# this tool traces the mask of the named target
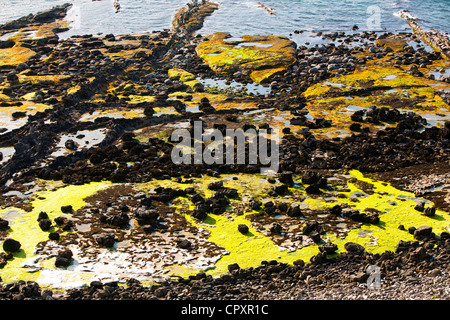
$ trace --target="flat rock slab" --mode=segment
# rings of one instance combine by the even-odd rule
[[[32,50],[27,48],[21,47],[12,47],[14,48],[0,49],[0,67],[5,66],[17,66],[25,62],[37,53]]]
[[[237,38],[233,38],[230,34],[218,32],[210,36],[208,40],[198,45],[197,49],[197,53],[215,72],[228,74],[237,72],[241,72],[245,75],[249,76],[254,82],[261,83],[269,81],[270,77],[277,73],[284,71],[296,61],[296,43],[284,37],[271,35],[269,36],[244,36]]]

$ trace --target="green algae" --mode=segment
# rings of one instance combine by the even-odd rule
[[[199,89],[203,87],[201,83],[196,79],[195,75],[185,70],[178,68],[173,68],[168,71],[168,74],[170,78],[174,77],[179,78],[182,82],[190,87],[194,90],[195,90]]]
[[[380,214],[380,223],[376,225],[366,224],[350,229],[344,237],[338,237],[325,226],[326,234],[322,236],[324,242],[332,242],[338,245],[338,252],[343,252],[345,243],[350,242],[360,243],[369,251],[375,253],[394,250],[399,240],[411,240],[415,238],[409,232],[398,229],[399,225],[404,225],[406,229],[412,226],[417,227],[424,225],[430,226],[436,234],[450,230],[450,215],[438,209],[434,217],[428,217],[413,209],[419,199],[412,193],[399,190],[387,183],[372,179],[355,169],[344,175],[340,175],[340,182],[325,190],[322,196],[311,196],[305,192],[306,185],[299,184],[300,176],[294,177],[295,184],[286,195],[274,198],[267,195],[273,186],[265,176],[248,174],[224,175],[219,178],[207,177],[195,178],[189,183],[181,183],[174,180],[157,180],[145,183],[132,184],[136,189],[150,194],[157,187],[180,189],[192,187],[204,197],[211,197],[215,191],[208,189],[208,184],[219,180],[223,181],[225,187],[235,188],[239,195],[239,199],[230,199],[230,205],[225,214],[219,215],[210,214],[204,221],[195,220],[188,212],[194,208],[189,198],[181,197],[172,206],[176,208],[176,213],[183,216],[190,225],[209,231],[206,240],[226,250],[227,254],[222,255],[212,268],[205,271],[213,277],[228,272],[228,264],[237,263],[243,268],[257,266],[264,260],[274,260],[291,264],[298,259],[308,261],[319,252],[319,244],[306,244],[293,250],[276,244],[274,236],[266,235],[256,221],[252,222],[251,217],[259,212],[248,209],[246,205],[250,200],[255,199],[262,201],[282,201],[288,204],[301,203],[303,209],[325,211],[337,204],[363,212],[368,209],[376,209]],[[39,212],[46,211],[51,219],[63,214],[60,206],[70,204],[75,211],[86,205],[86,198],[100,191],[116,185],[109,182],[98,182],[79,186],[48,185],[50,190],[37,193],[30,212],[11,207],[3,209],[0,213],[1,217],[13,210],[17,211],[8,236],[21,242],[22,250],[14,255],[14,259],[10,260],[2,270],[2,279],[7,282],[21,279],[28,280],[40,279],[45,282],[45,277],[39,277],[40,273],[55,269],[53,259],[40,260],[41,271],[32,272],[20,266],[30,258],[38,258],[33,251],[39,243],[48,239],[48,232],[41,231],[36,220]],[[163,268],[168,275],[177,275],[186,276],[201,271],[182,264],[173,264]],[[89,281],[94,274],[84,272],[61,269],[60,276],[71,281]],[[250,229],[246,235],[238,232],[238,224],[246,224]],[[296,223],[300,226],[309,219],[307,213],[307,220],[299,219]],[[362,195],[355,200],[356,193]]]
[[[37,218],[41,211],[45,211],[52,220],[58,216],[65,215],[61,211],[61,206],[70,204],[74,210],[78,210],[86,204],[83,199],[104,188],[108,187],[111,183],[103,182],[96,182],[80,186],[71,185],[60,188],[54,191],[42,191],[37,194],[37,198],[32,203],[33,209],[29,212],[18,209],[19,213],[18,217],[10,224],[9,238],[13,238],[21,243],[21,250],[13,254],[14,258],[8,262],[1,272],[2,279],[7,282],[19,280],[36,280],[39,275],[39,271],[31,273],[20,266],[27,260],[36,257],[34,251],[37,244],[48,239],[48,232],[43,231],[38,227]],[[15,208],[6,208],[0,212],[1,217],[10,210]]]
[[[0,49],[0,67],[7,66],[12,66],[16,67],[22,63],[26,62],[30,58],[36,55],[36,54],[37,53],[30,49],[22,47],[16,46],[15,47],[4,49]]]
[[[219,32],[210,36],[209,40],[203,42],[197,46],[197,53],[215,72],[228,74],[240,71],[244,74],[249,76],[254,82],[261,83],[267,82],[273,75],[282,72],[296,62],[295,56],[296,48],[293,42],[284,37],[278,36],[244,36],[240,39],[231,41],[226,39],[232,39],[230,34]]]
[[[346,75],[336,76],[325,81],[311,86],[304,92],[307,102],[307,109],[314,118],[332,119],[332,128],[313,129],[319,136],[330,137],[339,137],[351,135],[350,126],[353,122],[350,118],[354,106],[361,109],[366,109],[372,106],[393,108],[398,109],[402,112],[411,111],[424,117],[430,114],[442,113],[448,115],[450,107],[436,91],[447,88],[446,83],[430,80],[423,77],[414,76],[405,70],[387,65],[387,61],[380,59],[359,68],[353,73]],[[379,131],[380,126],[368,123],[363,124],[373,132]],[[384,123],[383,126],[388,127],[394,124]],[[437,127],[443,123],[436,123]]]

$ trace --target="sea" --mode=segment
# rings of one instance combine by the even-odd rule
[[[205,35],[220,31],[228,32],[234,36],[276,34],[292,38],[298,41],[304,41],[305,35],[317,32],[328,32],[343,31],[352,34],[354,25],[358,26],[358,31],[395,32],[411,32],[409,26],[399,15],[400,10],[407,10],[426,29],[435,29],[445,33],[450,33],[450,0],[297,0],[263,0],[259,1],[231,0],[215,0],[221,7],[212,16],[208,17],[199,33]],[[118,0],[121,8],[117,13],[113,4],[115,0],[0,0],[0,24],[65,3],[73,3],[66,18],[70,23],[70,30],[59,35],[61,39],[76,35],[89,34],[98,35],[111,33],[117,35],[131,33],[149,32],[170,29],[175,12],[187,4],[189,0]]]

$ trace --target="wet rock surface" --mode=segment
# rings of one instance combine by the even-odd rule
[[[0,220],[0,238],[3,244],[0,266],[7,269],[21,253],[22,243],[8,237],[15,232],[15,216],[31,214],[38,237],[34,251],[60,271],[82,265],[87,273],[103,266],[98,257],[121,266],[117,282],[94,280],[84,288],[52,293],[31,280],[0,284],[0,299],[374,299],[448,298],[449,232],[437,232],[436,224],[415,224],[416,220],[394,221],[402,237],[414,240],[400,242],[390,251],[374,254],[362,244],[341,240],[360,227],[360,237],[370,242],[374,228],[385,227],[385,215],[404,201],[423,197],[422,202],[408,206],[408,212],[438,224],[450,211],[449,182],[450,130],[447,82],[435,80],[428,76],[435,66],[449,66],[440,53],[407,44],[418,39],[412,34],[340,33],[322,35],[334,42],[310,47],[281,38],[253,38],[233,39],[231,35],[192,36],[200,20],[193,19],[186,28],[143,34],[116,36],[82,36],[61,40],[52,36],[35,39],[12,39],[0,42],[0,69],[0,109],[8,120],[1,123],[0,144],[2,155],[0,174],[3,216]],[[170,157],[175,144],[170,135],[178,127],[193,133],[195,121],[201,121],[203,133],[211,129],[280,130],[280,173],[269,179],[258,175],[263,164],[174,164]],[[207,272],[230,254],[226,241],[220,245],[209,239],[228,239],[223,234],[215,235],[219,224],[230,225],[228,238],[242,237],[242,246],[262,238],[290,252],[310,247],[318,250],[310,259],[285,263],[274,260],[264,261],[258,266],[243,269],[241,260],[224,266],[224,275],[213,277]],[[228,69],[206,64],[201,52],[215,49],[210,42],[215,39],[239,48],[273,46],[287,50],[287,60],[269,57],[269,64],[255,65],[250,59]],[[86,194],[79,202],[65,201],[35,212],[33,206],[46,199],[45,192],[97,183],[112,184]],[[209,79],[250,86],[266,69],[277,69],[264,74],[264,94],[211,87],[202,83]],[[51,14],[38,15],[1,26],[0,30],[19,30],[30,23],[42,26],[62,17],[62,8]],[[386,199],[386,193],[364,178],[350,178],[353,169],[412,193]],[[365,289],[369,264],[381,267],[381,290]],[[176,280],[166,274],[167,267],[177,270],[179,264],[203,271]],[[145,286],[139,279],[143,270],[154,270],[159,285]],[[384,202],[358,207],[369,197],[383,197]],[[48,268],[27,260],[33,271],[49,272]],[[211,6],[200,9],[203,18],[218,8]],[[252,176],[251,183],[231,186],[230,178],[237,183]],[[374,69],[383,74],[385,80],[373,79]],[[177,19],[190,19],[192,13],[180,13]],[[73,189],[69,199],[82,189]],[[248,145],[243,154],[249,155]]]
[[[44,290],[34,281],[22,281],[6,284],[0,284],[0,295],[2,299],[63,300],[149,300],[154,299],[173,300],[218,300],[223,299],[278,300],[298,300],[385,299],[394,300],[417,299],[436,299],[448,297],[449,276],[448,272],[449,254],[449,240],[428,240],[420,244],[408,245],[400,242],[397,252],[386,251],[382,254],[344,252],[338,258],[312,259],[318,262],[304,264],[299,262],[293,265],[283,264],[276,261],[263,261],[261,265],[253,268],[241,269],[238,264],[229,265],[229,273],[221,277],[214,278],[201,272],[188,278],[167,281],[157,285],[147,286],[143,285],[137,280],[129,279],[124,286],[118,286],[116,282],[104,283],[96,281],[81,289],[72,289],[65,292]],[[370,265],[379,267],[381,283],[379,289],[368,289],[365,282],[370,275],[366,268]]]

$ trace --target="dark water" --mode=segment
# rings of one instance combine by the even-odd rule
[[[410,31],[408,25],[395,14],[402,9],[407,9],[416,17],[420,19],[422,25],[427,28],[435,28],[444,32],[450,33],[450,0],[351,0],[329,0],[325,1],[309,0],[263,0],[265,7],[273,9],[271,14],[260,5],[258,1],[217,0],[221,8],[207,19],[201,33],[206,34],[218,31],[227,31],[234,35],[253,34],[275,34],[288,35],[295,30],[312,31],[350,31],[355,24],[362,30],[386,31]],[[170,28],[172,19],[176,11],[187,3],[187,0],[120,0],[121,8],[120,13],[115,13],[112,0],[0,0],[0,24],[31,13],[35,13],[63,3],[73,3],[73,8],[69,11],[68,18],[72,23],[72,30],[65,34],[65,38],[74,34],[83,34],[148,32]]]

